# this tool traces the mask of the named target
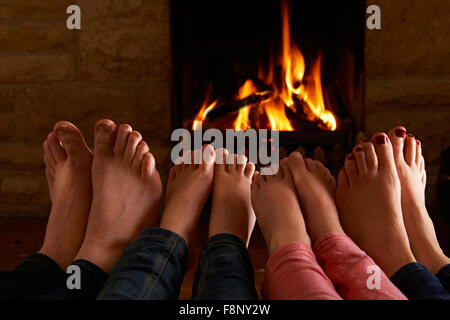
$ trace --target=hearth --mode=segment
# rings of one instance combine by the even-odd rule
[[[364,130],[363,78],[365,10],[365,1],[358,0],[348,1],[273,1],[189,1],[173,0],[171,4],[174,63],[174,93],[172,119],[173,127],[197,130],[201,124],[204,129],[208,128],[244,130],[251,129],[280,129],[280,157],[297,149],[306,154],[322,161],[335,171],[340,167],[358,132]]]

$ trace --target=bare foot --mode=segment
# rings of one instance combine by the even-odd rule
[[[287,165],[292,176],[293,180],[305,219],[308,232],[313,242],[318,241],[328,234],[332,232],[344,233],[340,224],[335,201],[336,181],[327,168],[324,167],[322,163],[308,159],[303,159],[302,155],[298,152],[294,152],[288,157]]]
[[[127,125],[116,126],[111,120],[100,120],[95,127],[94,156],[92,168],[93,198],[85,239],[76,258],[90,261],[109,273],[126,248],[144,228],[157,226],[162,190],[161,181],[155,166],[155,161],[147,145],[142,139],[140,134]]]
[[[50,216],[48,222],[43,246],[39,252],[52,258],[61,267],[65,270],[75,257],[83,241],[92,197],[91,174],[92,153],[87,146],[81,133],[74,125],[68,122],[60,121],[54,127],[54,131],[49,134],[47,139],[44,143],[44,161],[46,165],[46,173],[52,205]]]
[[[212,146],[207,145],[202,148],[203,156],[201,164],[180,164],[176,165],[171,168],[167,188],[165,207],[161,220],[160,227],[174,232],[184,238],[189,248],[193,242],[197,228],[198,222],[204,205],[211,191],[214,177],[214,168],[215,152]],[[191,153],[191,159],[193,159],[193,153]]]
[[[212,202],[212,206],[209,227],[209,237],[222,233],[232,234],[242,239],[247,246],[254,228],[256,219],[252,206],[250,188],[255,168],[254,163],[248,163],[246,156],[229,155],[228,157],[234,161],[230,164],[231,160],[226,162],[227,153],[222,148],[217,154],[223,159],[222,164],[215,164],[215,173]]]
[[[348,156],[345,162],[345,169],[341,170],[338,177],[338,184],[336,198],[342,224],[345,231],[382,269],[390,278],[398,269],[415,260],[410,248],[402,216],[400,191],[400,182],[396,171],[391,143],[385,133],[378,133],[373,136],[371,142],[364,142],[354,148],[353,153]]]
[[[285,158],[280,161],[280,167],[277,175],[257,175],[251,187],[253,208],[254,208],[258,222],[265,239],[270,255],[282,247],[293,242],[300,242],[311,246],[311,241],[307,233],[305,223],[302,214],[293,182],[287,165],[288,159]]]
[[[432,221],[429,216],[425,204],[425,198],[424,191],[426,180],[421,144],[413,135],[407,134],[405,127],[396,127],[390,131],[389,136],[392,142],[394,154],[394,158],[401,185],[401,199],[404,223],[408,234],[410,244],[415,258],[426,266],[435,274],[444,266],[450,263],[450,259],[446,257],[439,245]]]

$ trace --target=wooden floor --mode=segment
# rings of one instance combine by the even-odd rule
[[[47,219],[43,218],[5,218],[0,221],[0,270],[10,270],[16,266],[31,254],[39,250],[42,244]],[[267,257],[265,244],[261,233],[256,229],[253,235],[249,250],[255,272],[256,289],[259,291],[263,278],[264,268]],[[197,263],[193,263],[186,274],[181,288],[180,299],[191,299],[193,281]],[[207,232],[207,224],[203,223],[199,226],[197,251],[204,242]]]

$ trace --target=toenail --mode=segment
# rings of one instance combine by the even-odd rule
[[[361,146],[357,146],[355,149],[355,151],[360,152],[362,152],[364,150]]]
[[[409,136],[407,137],[414,138],[414,135],[410,134],[407,135]]]
[[[55,131],[58,137],[62,137],[60,136],[67,134],[69,130],[68,131],[69,127],[65,125],[61,126],[59,126]]]
[[[297,158],[301,158],[301,156],[299,152],[293,152],[291,155],[292,157]]]
[[[354,158],[354,157],[351,153],[348,157],[348,160],[353,160]]]
[[[416,140],[417,147],[418,146],[422,145],[420,144],[422,143],[418,140]]]
[[[397,137],[404,138],[406,135],[406,131],[407,130],[400,128],[395,130],[395,134]]]
[[[111,131],[111,126],[110,126],[106,124],[102,123],[97,126],[97,131],[101,131],[105,133],[110,133]]]
[[[376,136],[374,139],[374,142],[377,144],[386,144],[387,142],[386,136],[384,135],[378,135],[380,136]]]

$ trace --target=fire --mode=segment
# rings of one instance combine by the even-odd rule
[[[250,119],[252,113],[256,113],[258,117],[265,116],[268,121],[268,127],[282,131],[294,131],[294,127],[286,114],[286,107],[295,113],[303,112],[309,121],[318,121],[321,129],[334,131],[337,127],[337,121],[332,112],[326,109],[324,99],[321,78],[322,55],[320,53],[307,72],[306,68],[305,59],[301,51],[291,38],[289,8],[286,0],[282,0],[282,45],[280,59],[282,85],[275,83],[275,69],[273,56],[271,60],[267,72],[260,66],[258,70],[258,79],[272,89],[270,98],[245,105],[239,109],[234,124],[234,130],[246,130],[256,125]],[[241,101],[253,95],[258,95],[262,93],[251,79],[247,79],[240,88],[236,97],[236,101]],[[200,121],[206,120],[208,113],[215,108],[219,100],[209,104],[210,89],[202,106],[193,123],[193,131],[198,128]]]
[[[214,109],[214,108],[217,104],[219,100],[218,99],[213,102],[209,105],[209,94],[210,90],[209,89],[208,93],[205,98],[201,108],[194,121],[193,122],[192,128],[194,131],[200,128],[200,127],[202,123],[206,118],[209,112]]]
[[[241,130],[246,130],[250,128],[249,118],[250,106],[246,106],[240,109],[237,117],[234,123],[234,126],[236,131]],[[244,99],[253,94],[258,92],[257,88],[254,84],[252,80],[247,80],[241,87],[239,90],[238,95],[238,99],[240,100]]]

